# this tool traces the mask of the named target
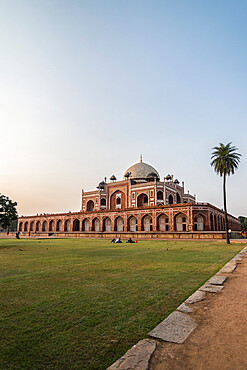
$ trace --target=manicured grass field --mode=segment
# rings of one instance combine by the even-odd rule
[[[50,240],[2,239],[0,243],[1,276],[0,303],[1,307],[0,326],[0,369],[104,369],[111,364],[140,339],[146,338],[148,333],[194,291],[240,250],[243,246],[236,244],[227,245],[223,242],[141,241],[136,244],[112,244],[107,240],[65,239]]]

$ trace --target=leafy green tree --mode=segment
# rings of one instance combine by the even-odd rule
[[[17,210],[16,209],[17,203],[12,201],[8,197],[4,195],[0,195],[0,224],[5,230],[6,228],[8,232],[9,230],[9,228],[12,222],[18,218]]]
[[[230,243],[229,237],[228,226],[227,208],[226,201],[226,176],[233,174],[238,167],[240,160],[241,154],[237,153],[238,148],[231,146],[231,142],[225,145],[221,143],[217,146],[213,148],[213,151],[211,157],[211,161],[212,159],[211,165],[214,169],[215,172],[223,178],[223,194],[224,204],[225,222],[225,226],[227,243]]]
[[[247,217],[241,216],[237,217],[239,218],[241,225],[241,230],[246,231],[247,229]]]

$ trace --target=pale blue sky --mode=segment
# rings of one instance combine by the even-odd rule
[[[81,188],[92,191],[105,176],[109,177],[114,173],[119,180],[127,168],[138,160],[141,153],[145,162],[154,166],[162,177],[171,172],[201,201],[206,201],[222,208],[221,179],[215,175],[210,165],[211,148],[221,142],[225,143],[232,141],[243,155],[239,170],[228,181],[228,209],[235,215],[247,215],[247,200],[245,196],[245,185],[247,181],[246,149],[247,95],[247,1],[210,0],[206,1],[111,0],[63,1],[7,0],[0,2],[0,107],[1,143],[0,191],[17,201],[19,214],[32,214],[46,212],[76,211],[80,209]]]

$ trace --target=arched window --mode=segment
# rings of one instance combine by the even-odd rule
[[[174,197],[170,194],[168,198],[168,202],[169,204],[173,204],[174,203],[173,198]]]
[[[33,232],[34,230],[34,222],[33,220],[30,224],[30,232]]]
[[[64,224],[64,231],[67,232],[71,231],[71,225],[70,220],[66,220]]]
[[[20,222],[19,227],[19,232],[22,232],[23,224],[23,222]]]
[[[56,226],[56,231],[61,232],[62,230],[62,221],[60,220],[58,220]]]
[[[47,221],[44,221],[42,225],[42,231],[45,232],[48,230],[48,225]]]
[[[100,231],[100,222],[98,218],[95,218],[92,222],[92,230],[98,232]]]
[[[143,217],[142,220],[142,231],[152,231],[152,217],[148,215],[147,215]]]
[[[121,197],[117,197],[116,199],[116,203],[117,205],[121,205]]]
[[[110,217],[109,219],[108,217],[104,219],[103,222],[103,231],[110,232],[111,232],[111,222]]]
[[[158,221],[157,226],[158,226],[158,230],[163,232],[168,231],[169,231],[169,220],[167,216],[163,214],[164,215],[162,215],[158,217]]]
[[[55,223],[52,219],[49,223],[49,231],[55,231]]]
[[[163,192],[162,191],[158,191],[157,194],[157,200],[163,200]]]
[[[82,223],[82,231],[89,232],[90,230],[90,223],[88,219],[87,218],[83,220]]]
[[[187,220],[186,216],[182,214],[178,214],[175,218],[176,231],[180,232],[185,231],[187,231]]]
[[[197,215],[199,216],[194,217],[194,230],[197,231],[203,231],[204,229],[204,220],[202,216],[201,215]]]
[[[136,232],[137,230],[137,218],[135,216],[131,216],[128,220],[128,231],[132,232]]]
[[[87,203],[87,211],[93,211],[94,209],[94,202],[91,200],[90,199]]]
[[[115,231],[122,232],[123,232],[124,228],[124,222],[123,218],[119,216],[119,218],[118,216],[115,220]]]
[[[137,207],[143,207],[148,206],[148,198],[147,194],[142,193],[142,194],[139,195],[137,199]]]
[[[75,219],[73,222],[73,231],[79,231],[80,227],[80,223],[78,219]]]
[[[27,232],[28,230],[28,221],[26,221],[24,225],[24,232]]]
[[[105,198],[101,198],[101,206],[106,206],[106,199]]]
[[[39,221],[37,221],[36,226],[36,232],[42,231],[41,230],[41,222]]]
[[[181,198],[179,194],[177,192],[176,195],[176,199],[177,203],[181,203]]]

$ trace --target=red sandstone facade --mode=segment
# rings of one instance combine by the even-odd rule
[[[162,182],[158,173],[153,167],[141,161],[130,167],[125,173],[122,181],[116,181],[115,175],[110,178],[111,182],[102,181],[95,191],[86,192],[82,191],[82,202],[81,211],[74,213],[48,214],[24,217],[19,217],[18,228],[20,232],[42,234],[52,233],[71,236],[111,236],[113,233],[140,236],[142,235],[156,237],[162,236],[167,237],[172,236],[177,237],[179,233],[185,235],[189,233],[203,236],[211,233],[223,236],[224,226],[224,215],[223,211],[207,203],[198,203],[192,195],[184,193],[184,183],[180,186],[178,180],[173,180],[173,176],[168,175]],[[229,227],[233,230],[240,230],[240,221],[233,216],[229,215]]]

